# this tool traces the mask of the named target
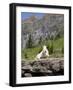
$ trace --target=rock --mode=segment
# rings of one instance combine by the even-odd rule
[[[51,76],[60,75],[64,75],[64,60],[59,58],[52,58],[47,60],[43,59],[45,60],[35,61],[30,61],[27,63],[26,64],[27,61],[23,62],[22,65],[22,76],[25,77],[29,77],[29,76],[31,77],[34,76],[32,77],[37,76]]]
[[[50,70],[47,71],[48,74],[52,74],[53,72]]]
[[[28,72],[32,71],[32,67],[29,65],[26,66],[26,64],[23,68],[22,66],[22,70],[26,72]]]
[[[24,60],[23,59],[21,63],[22,67],[29,64],[29,63]]]
[[[25,73],[25,71],[21,70],[23,71],[20,73],[22,73],[22,77],[26,76],[24,75]]]
[[[34,66],[33,71],[37,72],[35,71],[40,72],[42,73],[47,72],[47,71],[46,67],[38,66],[39,67],[35,67]]]
[[[62,69],[63,71],[64,67],[64,61],[62,60],[58,63],[60,63],[60,69]]]
[[[33,66],[32,72],[40,72],[40,66],[36,67],[37,66]]]
[[[51,65],[51,69],[54,71],[58,72],[60,70],[60,66],[59,62],[57,62],[53,61]]]
[[[25,75],[24,73],[25,77],[32,77],[31,73],[25,73]]]
[[[37,67],[38,66],[42,65],[41,64],[41,62],[39,61],[34,61],[32,62],[33,64],[32,65]]]
[[[53,14],[55,15],[51,14],[45,14],[43,17],[32,20],[30,19],[31,17],[25,20],[22,20],[22,34],[21,32],[22,36],[21,34],[22,38],[21,37],[22,41],[21,48],[26,48],[27,42],[29,38],[30,33],[31,33],[32,39],[34,43],[34,45],[37,45],[41,37],[42,37],[43,42],[45,40],[47,39],[45,38],[50,39],[52,37],[54,37],[55,38],[59,33],[61,37],[62,36],[64,32],[64,15],[59,15],[55,14],[57,15]]]

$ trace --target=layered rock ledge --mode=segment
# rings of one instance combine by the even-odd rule
[[[64,59],[62,58],[48,58],[50,59],[45,59],[34,61],[25,61],[23,60],[21,64],[22,68],[21,69],[22,73],[22,77],[32,77],[45,76],[51,76],[64,75]]]

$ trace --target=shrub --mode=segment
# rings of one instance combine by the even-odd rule
[[[48,50],[50,50],[50,44],[48,44],[47,47]]]
[[[64,48],[63,46],[61,50],[62,54],[64,53]]]
[[[50,52],[48,53],[52,54],[53,52],[53,43],[52,41],[50,48]]]
[[[24,54],[25,58],[28,58],[27,53]]]
[[[52,54],[53,52],[53,48],[54,50],[53,45],[53,41],[51,41],[51,44],[49,44],[48,43],[47,48],[49,52],[49,54]]]

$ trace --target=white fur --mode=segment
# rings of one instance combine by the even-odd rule
[[[46,46],[44,44],[43,49],[38,55],[37,53],[36,59],[39,60],[42,58],[40,57],[49,57],[49,52]]]

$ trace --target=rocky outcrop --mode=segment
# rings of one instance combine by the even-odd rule
[[[53,76],[60,75],[64,75],[64,60],[63,59],[55,58],[53,59],[46,60],[34,61],[22,61],[22,69],[21,67],[22,71],[22,77],[31,77],[44,76]]]
[[[22,37],[22,44],[21,44],[23,49],[24,48],[26,47],[26,42],[28,41],[29,37],[30,33],[31,34],[33,42],[34,42],[34,45],[38,44],[38,43],[41,37],[42,41],[48,39],[53,38],[51,37],[56,38],[58,36],[63,36],[64,34],[64,15],[62,14],[45,14],[40,18],[36,18],[36,16],[32,16],[25,20],[22,20],[21,24],[22,23],[21,25],[22,29],[21,37],[22,35],[21,39]]]

